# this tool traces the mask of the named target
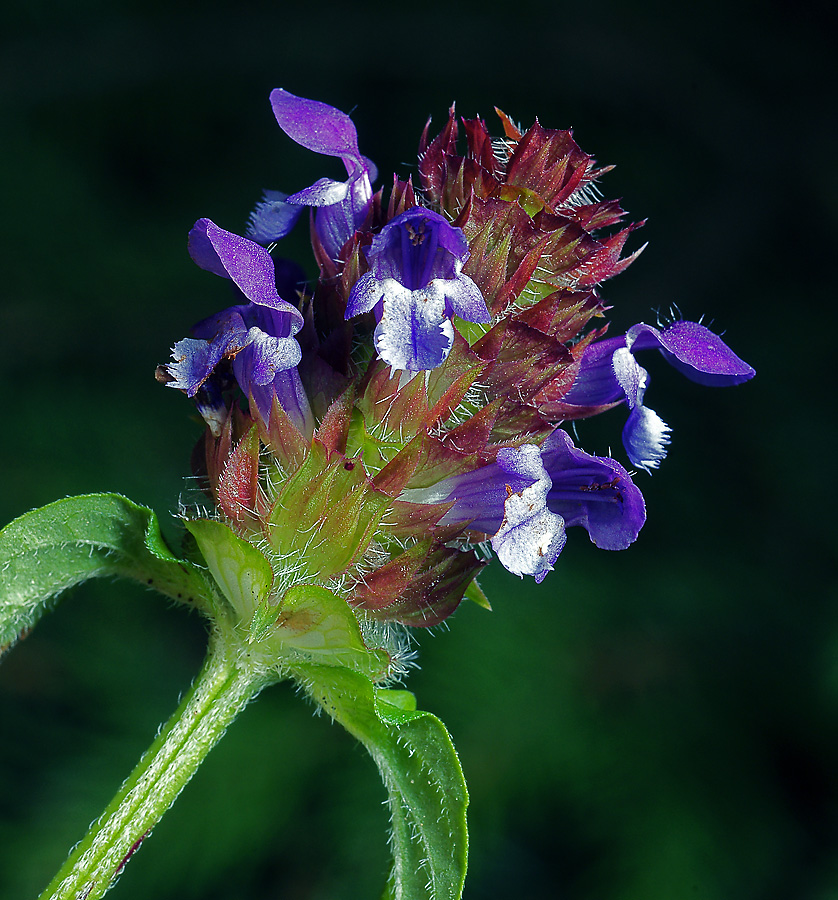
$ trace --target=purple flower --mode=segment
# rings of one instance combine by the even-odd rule
[[[611,457],[597,457],[576,448],[565,431],[557,428],[541,447],[542,462],[552,481],[552,485],[547,497],[548,508],[563,518],[567,527],[580,525],[586,529],[592,542],[600,549],[619,550],[628,548],[635,540],[645,521],[645,504],[642,495],[623,466]]]
[[[704,385],[721,386],[740,384],[754,376],[754,369],[738,357],[717,335],[698,323],[678,320],[662,330],[639,322],[623,336],[593,342],[584,352],[579,371],[569,392],[561,398],[563,405],[595,408],[626,401],[631,411],[623,432],[623,443],[633,465],[648,471],[657,467],[665,456],[671,430],[655,411],[645,406],[643,401],[649,378],[647,371],[636,362],[634,354],[639,350],[658,349],[670,364],[692,380]]]
[[[365,220],[370,208],[372,197],[371,183],[377,174],[374,164],[361,155],[358,149],[356,129],[348,115],[324,103],[295,96],[282,89],[274,89],[269,97],[278,124],[289,137],[302,146],[317,153],[341,158],[349,175],[345,183],[323,178],[312,185],[290,196],[270,191],[265,193],[265,199],[253,213],[250,234],[262,243],[278,240],[290,231],[302,207],[316,207],[315,230],[328,256],[337,260],[341,248]]]
[[[491,316],[478,286],[460,270],[469,256],[468,244],[461,230],[453,226],[441,215],[421,207],[412,207],[388,223],[374,239],[366,254],[371,269],[352,286],[345,315],[347,319],[374,310],[378,324],[373,338],[379,357],[395,369],[413,372],[436,368],[447,358],[454,341],[454,328],[451,318],[456,315],[470,322],[489,323]]]
[[[224,410],[216,370],[223,360],[231,361],[233,376],[244,393],[251,398],[262,420],[268,422],[274,395],[303,434],[310,434],[313,426],[309,405],[296,368],[301,359],[301,350],[295,336],[303,324],[302,315],[296,308],[282,299],[277,291],[273,260],[265,249],[253,242],[220,228],[208,219],[200,219],[189,234],[189,253],[200,267],[232,280],[250,302],[232,307],[199,323],[193,330],[194,337],[181,340],[172,349],[173,362],[168,364],[169,385],[197,398],[199,410],[213,431],[217,432]]]
[[[626,549],[636,538],[645,521],[645,505],[641,494],[624,468],[613,459],[596,457],[577,449],[563,429],[556,429],[540,448],[532,444],[498,451],[496,462],[462,475],[448,478],[431,488],[405,491],[403,498],[421,502],[454,503],[440,524],[468,523],[469,530],[493,535],[491,543],[502,564],[513,574],[534,576],[538,584],[553,567],[566,541],[566,528],[577,525],[585,527],[593,543],[604,550]]]

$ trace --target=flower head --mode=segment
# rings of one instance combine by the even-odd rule
[[[355,283],[351,291],[345,315],[347,319],[373,310],[378,321],[373,341],[379,356],[393,368],[413,372],[436,368],[447,358],[454,341],[453,315],[470,322],[487,323],[492,319],[480,290],[471,278],[462,273],[462,267],[469,255],[468,244],[461,230],[453,226],[440,214],[416,205],[388,223],[374,239],[366,254],[371,269]]]
[[[323,179],[291,196],[269,191],[251,221],[251,236],[268,245],[287,232],[303,206],[313,207],[312,245],[321,276],[298,309],[281,298],[294,296],[266,248],[200,219],[190,237],[190,252],[198,265],[233,281],[244,296],[239,303],[197,325],[191,338],[178,342],[165,374],[172,385],[195,397],[211,431],[196,469],[205,473],[224,527],[259,555],[265,590],[258,610],[251,610],[247,591],[228,591],[246,606],[254,641],[274,630],[288,644],[290,622],[342,622],[343,611],[362,620],[364,637],[352,638],[356,651],[370,636],[375,672],[393,672],[379,665],[389,622],[428,627],[445,619],[474,588],[488,544],[508,571],[541,582],[556,564],[572,527],[583,527],[596,547],[617,551],[633,544],[645,522],[644,497],[620,462],[579,450],[561,425],[626,403],[630,411],[622,438],[634,467],[653,469],[666,453],[670,429],[645,402],[649,373],[636,361],[639,351],[655,349],[691,379],[709,385],[739,384],[755,374],[719,337],[698,323],[681,321],[657,328],[640,323],[619,337],[605,338],[602,284],[625,269],[641,251],[622,252],[635,227],[616,201],[602,199],[597,182],[607,171],[579,148],[570,132],[533,125],[523,132],[500,112],[503,137],[494,140],[482,119],[463,120],[464,148],[453,108],[440,135],[420,142],[419,190],[396,177],[388,200],[370,190],[375,168],[360,152],[350,117],[331,106],[275,90],[270,98],[278,124],[293,140],[312,151],[343,160],[347,181]],[[231,416],[227,389],[234,383],[248,396],[249,407]]]
[[[635,228],[617,201],[603,199],[597,184],[606,171],[577,145],[571,133],[534,124],[524,132],[499,111],[502,134],[494,137],[481,119],[458,120],[452,107],[441,134],[421,136],[417,188],[395,176],[391,192],[372,193],[373,165],[360,154],[353,121],[336,108],[277,89],[270,98],[282,131],[305,148],[344,161],[346,181],[323,178],[292,196],[269,191],[251,218],[251,242],[200,219],[190,237],[190,251],[198,265],[233,281],[246,300],[197,325],[192,337],[176,344],[164,378],[194,398],[209,427],[192,458],[198,482],[213,502],[212,512],[184,518],[205,566],[220,626],[236,635],[236,661],[296,682],[381,757],[384,738],[399,742],[395,727],[406,726],[403,759],[427,748],[432,721],[415,712],[409,693],[386,689],[405,674],[410,658],[405,628],[439,625],[467,598],[489,607],[476,579],[492,552],[509,572],[542,583],[555,566],[572,528],[583,528],[597,548],[622,551],[635,541],[647,518],[643,496],[621,463],[577,449],[562,424],[626,403],[630,411],[622,438],[634,466],[653,469],[665,455],[670,429],[644,401],[649,377],[635,357],[642,350],[657,349],[677,369],[702,384],[737,384],[755,372],[703,325],[683,321],[659,329],[639,323],[620,337],[607,338],[601,286],[629,266],[643,249],[623,251]],[[269,253],[306,206],[312,207],[310,235],[320,277],[295,305]],[[427,818],[426,754],[390,791],[401,816],[397,847]],[[453,817],[446,812],[437,821],[441,863],[427,884],[434,896],[460,896],[463,871],[450,878]],[[416,869],[413,847],[388,884],[400,895],[426,894],[424,871],[410,884],[401,876]],[[421,795],[401,790],[414,770]],[[229,402],[236,383],[249,403]],[[430,785],[445,799],[451,779]],[[456,787],[459,823],[467,795]],[[394,769],[388,755],[382,770],[389,784]]]

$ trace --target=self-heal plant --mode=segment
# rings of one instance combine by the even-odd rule
[[[270,97],[280,128],[300,146],[345,163],[347,181],[325,178],[292,194],[267,190],[243,237],[201,218],[189,233],[188,250],[197,266],[230,282],[231,306],[202,320],[157,370],[157,380],[193,399],[207,427],[191,459],[204,496],[195,506],[182,505],[183,546],[176,552],[163,540],[153,513],[115,494],[71,498],[23,515],[0,533],[1,600],[0,646],[7,649],[36,622],[53,596],[87,578],[113,574],[132,578],[202,612],[210,628],[208,659],[190,691],[105,811],[48,886],[42,898],[101,898],[236,715],[266,686],[288,679],[369,749],[386,786],[392,827],[393,868],[385,896],[410,900],[456,900],[462,893],[467,860],[466,786],[445,727],[400,686],[411,661],[410,633],[445,621],[465,598],[488,605],[475,579],[493,552],[508,571],[542,582],[556,566],[571,528],[581,527],[599,549],[620,550],[635,542],[646,518],[643,496],[623,462],[576,448],[565,424],[625,404],[629,411],[622,438],[630,465],[651,471],[665,458],[671,430],[644,401],[650,377],[635,357],[654,348],[687,377],[708,385],[739,384],[755,374],[717,335],[696,322],[675,321],[659,328],[640,323],[620,337],[607,337],[600,286],[638,257],[622,251],[634,228],[617,202],[602,199],[597,184],[604,173],[567,132],[534,125],[523,132],[501,111],[498,137],[479,119],[458,121],[452,108],[440,134],[420,137],[417,191],[411,177],[373,193],[376,167],[359,152],[355,126],[344,112],[278,89]],[[275,252],[306,206],[310,208],[312,245],[319,276],[314,284]]]

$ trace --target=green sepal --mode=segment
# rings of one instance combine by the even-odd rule
[[[425,377],[412,378],[402,385],[400,373],[396,373],[380,359],[368,373],[363,392],[356,402],[356,409],[363,415],[365,432],[382,441],[391,441],[401,447],[427,426],[429,404]]]
[[[390,657],[384,650],[367,648],[357,619],[345,600],[323,587],[309,584],[298,584],[289,589],[282,599],[278,612],[273,610],[273,623],[276,627],[271,636],[285,648],[291,648],[304,654],[315,664],[343,667],[362,673],[373,680],[380,680],[389,673]]]
[[[117,494],[93,494],[63,499],[26,513],[0,530],[0,653],[11,646],[22,633],[32,628],[47,609],[50,601],[63,591],[90,578],[120,576],[148,585],[175,600],[209,610],[216,601],[212,590],[201,570],[192,563],[174,556],[163,539],[156,516],[152,511]]]
[[[499,191],[497,196],[502,200],[513,203],[517,203],[531,218],[545,208],[545,202],[541,196],[534,191],[522,186],[516,185],[504,185]]]
[[[476,579],[473,579],[464,593],[464,598],[473,602],[485,609],[491,611],[492,607],[487,596],[478,583]]]
[[[186,527],[194,537],[212,575],[223,594],[233,607],[239,621],[250,623],[268,599],[273,584],[274,576],[270,563],[258,549],[235,534],[230,527],[220,521],[204,519],[185,520]]]
[[[362,456],[365,468],[369,473],[374,475],[386,467],[391,460],[403,449],[407,442],[401,435],[388,433],[382,427],[374,428],[379,433],[378,437],[368,428],[366,420],[362,412],[355,408],[352,412],[348,432],[348,445],[353,452]]]
[[[468,342],[470,346],[475,343],[486,334],[490,326],[489,324],[473,323],[459,317],[455,315],[454,320],[454,325],[459,334],[463,336]]]
[[[295,673],[313,699],[367,748],[379,769],[389,796],[393,834],[394,867],[385,896],[405,900],[457,900],[461,897],[467,866],[466,812],[468,795],[458,758],[444,725],[433,715],[410,708],[410,702],[403,691],[376,690],[368,678],[346,669],[304,666]]]
[[[341,454],[330,454],[322,443],[315,440],[304,463],[285,484],[268,517],[266,535],[278,555],[285,556],[297,552],[300,564],[313,576],[327,578],[345,571],[366,551],[390,502],[390,497],[373,488],[359,460],[348,460]]]

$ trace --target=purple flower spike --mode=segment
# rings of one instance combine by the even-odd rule
[[[626,401],[631,411],[623,433],[623,444],[633,465],[647,471],[657,468],[666,455],[671,430],[655,411],[642,404],[649,379],[647,371],[636,362],[634,355],[639,350],[658,349],[672,366],[697,383],[712,386],[740,385],[754,376],[755,370],[736,355],[717,335],[698,323],[678,320],[663,330],[641,323],[633,326],[626,335],[592,343],[584,352],[578,373],[571,389],[562,399],[564,405],[595,408]]]
[[[461,230],[451,225],[443,216],[421,207],[412,207],[388,223],[374,239],[366,254],[371,269],[357,281],[350,294],[345,315],[347,319],[373,310],[378,321],[374,341],[379,357],[395,369],[413,372],[435,368],[444,362],[453,344],[454,329],[451,317],[456,315],[470,322],[489,323],[491,316],[478,286],[460,270],[469,256],[468,244]]]
[[[375,166],[359,152],[355,127],[348,115],[324,103],[295,96],[282,89],[274,89],[269,97],[278,124],[289,137],[302,146],[317,153],[337,157],[343,161],[349,177],[345,183],[326,178],[282,200],[288,205],[318,207],[314,227],[325,250],[332,259],[336,260],[342,247],[364,221],[370,208],[372,195],[371,183],[377,175]],[[290,230],[290,224],[281,235]]]

